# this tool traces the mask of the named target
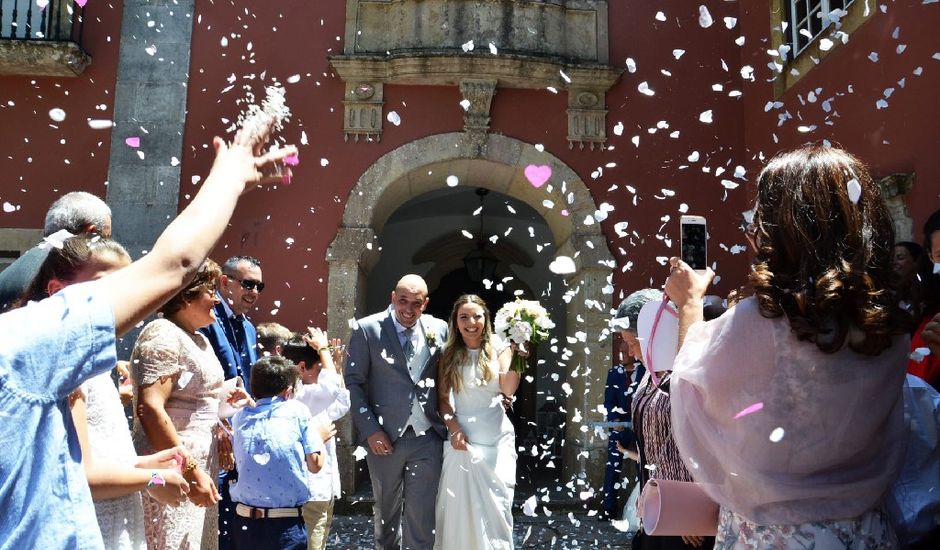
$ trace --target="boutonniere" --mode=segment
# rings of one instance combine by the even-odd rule
[[[434,348],[438,346],[438,340],[437,333],[430,333],[426,334],[426,342],[429,348]]]

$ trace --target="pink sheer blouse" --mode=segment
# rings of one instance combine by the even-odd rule
[[[878,506],[901,468],[904,454],[902,387],[905,375],[908,338],[898,337],[890,349],[875,357],[864,356],[845,348],[833,354],[823,354],[813,343],[797,341],[785,317],[768,319],[761,316],[755,298],[746,299],[714,321],[693,324],[677,357],[671,385],[674,436],[682,457],[695,480],[706,484],[706,490],[719,504],[760,525],[789,524],[852,518]]]

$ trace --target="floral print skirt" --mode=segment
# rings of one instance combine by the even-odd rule
[[[895,533],[883,508],[872,510],[852,519],[806,523],[795,525],[757,525],[738,515],[723,506],[720,513],[715,549],[756,550],[786,550],[805,549],[828,550],[868,550],[895,549],[899,547]]]

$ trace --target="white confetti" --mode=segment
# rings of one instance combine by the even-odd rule
[[[685,52],[685,50],[679,49],[675,49],[671,52],[676,60],[680,59]]]
[[[727,29],[731,29],[735,27],[737,23],[737,18],[733,17],[724,17],[723,20],[725,25]]]
[[[770,441],[776,443],[782,440],[785,434],[784,428],[778,427],[771,432],[769,439]]]
[[[287,83],[294,84],[300,81],[301,77],[299,74],[296,74],[292,75],[286,79]]]
[[[100,130],[101,129],[108,129],[114,126],[114,122],[110,120],[100,119],[88,119],[88,126],[92,129]]]
[[[708,124],[712,123],[713,119],[713,110],[707,110],[699,114],[699,121]]]
[[[856,205],[861,195],[862,190],[861,186],[859,182],[856,178],[853,178],[847,182],[847,191],[850,201]]]
[[[465,230],[461,230],[461,234],[465,237],[472,240],[474,238],[472,234],[469,231]]]
[[[550,271],[556,274],[563,275],[573,273],[577,270],[574,262],[569,256],[558,256],[550,263],[549,268]]]
[[[651,96],[655,95],[655,92],[649,86],[647,81],[642,81],[638,86],[638,91],[644,95]]]
[[[401,119],[399,114],[395,111],[390,111],[387,115],[387,120],[395,126],[399,126],[401,123]]]
[[[328,164],[329,166],[329,160],[325,158],[321,158],[320,161],[321,167],[326,167]]]
[[[474,41],[472,40],[471,40],[461,45],[461,47],[464,53],[466,53],[472,51],[475,47]]]
[[[633,58],[627,58],[626,60],[626,64],[628,72],[632,74],[636,72],[637,68],[635,61]]]
[[[363,460],[369,453],[361,446],[357,446],[353,453],[356,461]]]
[[[536,517],[537,501],[536,496],[532,494],[523,504],[523,513],[527,516],[532,517]]]
[[[490,41],[489,46],[489,50],[492,55],[497,55],[498,53],[496,45]]]
[[[656,21],[662,21],[662,22],[666,21],[666,17],[664,13],[662,11],[658,11],[655,16]]]
[[[470,105],[471,107],[471,102],[467,99],[463,99],[459,104],[465,111],[469,110]]]
[[[156,45],[152,45],[145,48],[145,51],[148,55],[153,56],[157,53],[157,49]]]
[[[5,201],[3,202],[2,208],[5,213],[8,213],[16,211],[19,207],[9,202]]]
[[[619,122],[614,126],[613,131],[616,136],[620,136],[623,134],[624,126],[622,122]]]
[[[446,185],[450,187],[456,187],[459,183],[459,179],[457,176],[453,175],[449,175],[446,179]]]
[[[819,43],[819,47],[821,51],[829,51],[834,45],[833,41],[827,38],[822,38]]]
[[[708,28],[713,24],[713,20],[711,15],[709,11],[706,6],[700,4],[699,9],[699,16],[698,20],[699,24],[702,28]]]
[[[49,118],[55,122],[60,122],[64,121],[66,117],[66,113],[63,109],[59,108],[52,108],[48,113]]]

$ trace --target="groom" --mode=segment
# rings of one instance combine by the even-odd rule
[[[386,310],[359,320],[351,335],[345,380],[350,393],[352,416],[362,445],[365,441],[368,451],[367,460],[375,499],[374,512],[375,545],[377,549],[431,549],[434,543],[435,506],[442,461],[442,444],[446,436],[446,430],[438,415],[435,382],[438,359],[447,334],[447,323],[428,315],[422,316],[428,302],[426,283],[419,275],[402,276],[391,295],[391,306]]]

